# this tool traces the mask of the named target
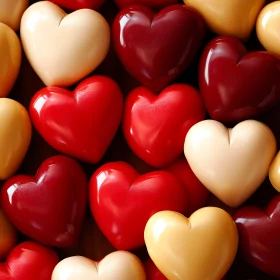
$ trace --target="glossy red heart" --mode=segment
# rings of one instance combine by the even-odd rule
[[[153,8],[159,9],[167,6],[170,5],[178,3],[178,0],[115,0],[115,2],[118,6],[121,10],[122,9],[135,4],[139,4],[147,6]]]
[[[51,146],[61,152],[87,162],[94,163],[98,162],[103,156],[110,144],[119,126],[122,115],[123,99],[122,94],[118,86],[112,79],[102,76],[94,76],[83,81],[76,89],[73,93],[65,89],[54,87],[48,87],[41,90],[32,98],[29,111],[32,122],[36,129]]]
[[[233,217],[237,226],[240,240],[239,245],[241,255],[250,263],[259,269],[269,274],[280,277],[280,265],[279,267],[280,254],[280,195],[277,195],[269,204],[265,210],[252,206],[244,207],[237,211]]]
[[[188,196],[182,183],[177,177],[166,171],[157,171],[148,173],[141,175],[131,166],[124,162],[112,162],[103,165],[92,176],[90,182],[90,191],[89,198],[91,211],[99,227],[104,234],[114,247],[120,250],[131,250],[139,247],[144,246],[144,229],[147,222],[152,215],[159,211],[166,210],[171,210],[186,214],[188,203]]]
[[[242,43],[238,40],[234,38],[223,36],[214,39],[208,44],[203,52],[200,63],[199,72],[199,83],[202,96],[206,107],[212,119],[224,122],[237,122],[254,117],[266,111],[280,100],[280,60],[271,54],[263,51],[248,52]]]
[[[58,5],[63,8],[70,10],[87,9],[91,9],[95,10],[100,8],[105,2],[106,0],[65,0],[49,0],[52,2]]]
[[[164,169],[170,172],[179,178],[183,182],[188,194],[189,200],[187,216],[190,216],[192,213],[206,205],[209,195],[209,191],[204,186],[198,179],[193,172],[190,167],[187,161],[184,157],[180,157]]]
[[[146,271],[146,280],[168,280],[161,272],[156,266],[150,258],[144,263],[145,273]]]
[[[160,168],[169,164],[177,158],[182,153],[186,134],[191,127],[196,123],[203,120],[205,116],[205,111],[202,100],[197,90],[190,86],[182,84],[175,84],[165,88],[158,96],[144,87],[135,88],[126,98],[123,120],[123,131],[127,142],[136,155],[150,165],[155,167]]]
[[[165,8],[157,14],[147,7],[139,5],[129,7],[121,11],[116,18],[113,24],[112,30],[115,49],[121,61],[128,72],[137,79],[145,86],[156,92],[162,89],[180,75],[188,66],[200,48],[205,31],[205,25],[202,17],[195,11],[183,5],[177,4]]]
[[[84,172],[79,164],[72,159],[64,156],[55,156],[49,158],[43,162],[34,177],[23,175],[17,175],[7,180],[4,185],[1,191],[1,203],[2,209],[13,224],[22,232],[31,238],[47,245],[61,247],[67,247],[72,245],[77,241],[84,216],[86,204],[87,188],[87,181]]]
[[[59,261],[57,254],[52,250],[46,247],[41,245],[34,242],[23,242],[13,249],[5,263],[0,263],[0,279],[3,280],[50,280],[53,271],[55,267]]]

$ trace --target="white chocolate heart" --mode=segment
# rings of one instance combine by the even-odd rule
[[[30,6],[25,12],[22,18],[20,31],[23,47],[27,57],[30,63],[43,82],[48,86],[55,86],[66,87],[72,85],[85,77],[93,71],[104,59],[107,54],[110,43],[110,29],[108,24],[102,15],[95,11],[88,9],[84,9],[78,10],[68,15],[60,8],[56,5],[47,1],[41,1]]]
[[[253,120],[248,120],[241,122],[231,129],[226,128],[223,124],[213,120],[206,120],[196,124],[191,128],[186,136],[184,147],[185,156],[189,163],[191,168],[200,181],[215,195],[230,207],[237,207],[250,197],[262,183],[268,174],[270,164],[276,152],[276,140],[271,130],[263,123]]]
[[[170,280],[220,280],[224,276],[231,265],[235,257],[238,245],[238,233],[234,222],[229,214],[220,208],[212,207],[206,207],[198,210],[191,215],[189,219],[178,213],[170,211],[161,211],[152,216],[147,223],[144,234],[146,244],[150,257],[163,274]]]
[[[1,22],[9,26],[16,31],[19,29],[20,25],[21,18],[23,13],[28,6],[29,2],[29,0],[0,0],[0,22]]]
[[[76,256],[67,258],[61,261],[55,268],[52,275],[52,280],[145,280],[146,278],[145,272],[142,264],[140,260],[134,255],[128,252],[124,251],[117,251],[108,255],[102,260],[98,263],[91,260],[87,258],[80,256]]]

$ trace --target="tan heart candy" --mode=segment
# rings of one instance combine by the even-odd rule
[[[30,143],[32,130],[30,121],[28,113],[24,107],[19,103],[11,99],[5,98],[0,98],[0,156],[0,179],[4,180],[8,178],[14,174],[17,170],[22,162],[26,153]]]
[[[21,18],[23,13],[28,6],[29,2],[29,0],[0,0],[0,22],[1,22],[9,26],[16,31],[19,29],[20,25]]]
[[[178,213],[170,211],[166,211],[158,212],[149,219],[144,232],[145,241],[150,257],[162,273],[170,280],[221,280],[230,267],[235,257],[238,245],[238,233],[234,222],[229,214],[220,208],[212,207],[206,207],[200,209],[193,213],[189,219]]]
[[[56,5],[47,1],[41,1],[30,6],[25,12],[22,18],[20,31],[23,47],[27,57],[30,63],[43,82],[48,86],[54,86],[67,87],[77,82],[85,77],[93,71],[104,59],[107,54],[110,43],[110,29],[108,24],[102,15],[95,11],[88,9],[84,9],[78,10],[68,15],[60,8]]]
[[[220,35],[226,35],[235,37],[244,40],[248,39],[255,25],[256,19],[260,10],[265,5],[265,0],[198,0],[184,0],[185,4],[197,10],[204,18],[207,24],[212,31]]]
[[[18,76],[21,63],[21,45],[19,39],[14,31],[8,26],[0,22],[0,98],[8,95],[12,88]]]
[[[124,251],[117,251],[108,255],[102,260],[98,263],[91,260],[87,258],[80,256],[76,256],[67,258],[61,261],[55,268],[52,275],[52,280],[145,280],[146,278],[145,272],[142,264],[140,260],[134,255],[128,252]]]
[[[184,147],[185,156],[189,163],[191,168],[200,181],[215,195],[227,205],[233,207],[237,207],[240,205],[252,195],[264,180],[268,174],[270,164],[276,152],[276,140],[271,130],[263,123],[253,120],[248,120],[241,122],[231,129],[226,128],[223,124],[213,120],[205,120],[194,125],[189,131],[186,136]]]

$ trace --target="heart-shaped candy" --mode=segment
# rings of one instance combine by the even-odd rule
[[[241,42],[235,38],[223,36],[213,39],[206,47],[201,58],[199,73],[199,81],[201,93],[206,107],[212,119],[224,122],[236,122],[245,120],[264,112],[277,103],[280,99],[280,59],[267,52],[248,52]]]
[[[59,261],[58,257],[54,251],[46,247],[36,243],[32,242],[23,242],[13,249],[5,263],[0,263],[0,279],[3,280],[50,280],[53,270]]]
[[[32,122],[37,130],[50,145],[61,152],[91,163],[96,163],[101,159],[111,142],[116,132],[121,121],[122,114],[123,100],[122,94],[117,84],[109,78],[102,76],[96,76],[87,79],[80,84],[73,93],[61,88],[49,87],[40,90],[32,99],[30,105],[30,114]]]
[[[64,156],[54,156],[44,161],[36,173],[35,177],[20,175],[15,176],[6,181],[1,191],[1,205],[3,210],[12,223],[21,231],[26,235],[38,241],[51,246],[66,247],[73,245],[79,235],[85,211],[86,204],[87,182],[86,177],[80,165],[72,159]]]
[[[168,280],[160,271],[155,265],[151,259],[149,258],[144,264],[146,275],[146,280]]]
[[[234,260],[238,245],[238,235],[236,227],[230,215],[222,209],[213,207],[206,207],[198,210],[191,215],[189,219],[178,213],[170,211],[166,211],[158,212],[149,219],[145,229],[145,241],[150,257],[163,274],[170,280],[188,279],[195,280],[207,279],[212,280],[219,280],[224,276]]]
[[[254,206],[250,206],[244,207],[237,211],[233,217],[236,223],[238,229],[240,240],[240,253],[247,261],[259,269],[280,278],[280,269],[279,265],[280,253],[280,195],[277,195],[269,204],[267,208],[264,210]]]
[[[178,0],[115,0],[116,3],[120,9],[122,9],[135,4],[139,4],[144,5],[149,7],[158,9],[170,5],[178,3]]]
[[[222,124],[213,120],[205,120],[195,125],[191,128],[186,136],[184,149],[186,157],[194,173],[203,184],[206,187],[223,202],[232,207],[237,207],[250,197],[265,179],[268,174],[270,164],[276,153],[276,140],[271,130],[263,123],[253,120],[247,120],[237,124],[233,129],[228,129]]]
[[[259,13],[265,3],[265,0],[222,0],[183,0],[186,5],[195,9],[203,16],[210,29],[214,32],[220,35],[226,35],[235,37],[244,40],[248,39],[255,25],[256,20]]]
[[[0,69],[0,97],[6,97],[10,92],[18,76],[19,71],[21,63],[21,45],[19,39],[14,31],[8,26],[0,22],[0,62],[1,60]],[[1,15],[1,8],[0,9],[0,17]],[[1,6],[1,0],[0,1],[0,8]]]
[[[144,245],[144,237],[143,235],[145,226],[149,218],[158,211],[167,210],[173,210],[182,213],[186,213],[188,204],[188,197],[182,182],[177,177],[166,171],[157,171],[148,173],[144,175],[139,175],[135,169],[125,162],[111,162],[103,165],[94,173],[90,181],[90,192],[89,196],[91,211],[100,229],[115,248],[123,250],[130,250]]]
[[[93,9],[95,10],[99,8],[104,4],[106,0],[70,0],[72,1],[66,0],[49,0],[52,2],[66,9],[72,10],[85,9]]]
[[[158,96],[144,87],[135,88],[126,99],[123,121],[123,131],[126,139],[133,152],[147,163],[152,166],[160,168],[169,164],[182,154],[183,150],[185,136],[189,129],[196,123],[204,119],[205,115],[205,111],[202,100],[197,90],[190,86],[182,84],[175,84],[165,88]]]
[[[20,25],[21,18],[23,13],[28,6],[29,2],[29,0],[0,0],[0,22],[1,22],[9,26],[16,31],[19,29]]]
[[[270,167],[269,172],[269,178],[271,183],[275,189],[279,192],[280,192],[280,152],[278,152],[276,156],[273,160]]]
[[[181,74],[188,66],[198,51],[205,33],[205,26],[202,17],[194,10],[178,4],[167,7],[162,10],[157,14],[147,7],[139,5],[132,6],[122,10],[118,15],[115,20],[112,28],[114,45],[117,53],[121,61],[128,72],[145,86],[156,92],[161,90]]]
[[[8,178],[14,174],[17,170],[22,162],[24,158],[30,143],[32,131],[31,124],[28,113],[24,107],[19,103],[11,99],[5,98],[0,98],[0,117],[1,121],[0,126],[0,155],[1,153],[0,162],[0,180],[4,180]]]
[[[108,255],[103,259],[99,262],[95,262],[87,258],[80,256],[75,256],[67,258],[61,261],[55,268],[53,272],[51,280],[90,280],[108,280],[112,279],[117,280],[146,280],[145,272],[142,264],[140,260],[134,255],[128,252],[124,251],[117,251]]]
[[[30,63],[45,85],[67,87],[77,82],[92,72],[104,59],[108,51],[110,42],[110,28],[104,17],[95,11],[88,9],[84,9],[76,11],[68,15],[60,8],[56,5],[48,1],[40,1],[30,6],[25,12],[22,18],[20,31],[23,48]]]

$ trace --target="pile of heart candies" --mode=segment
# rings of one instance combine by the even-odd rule
[[[152,0],[54,0],[50,1],[0,0],[0,221],[0,280],[163,280],[280,279],[280,160],[277,145],[280,135],[280,1],[248,0]]]

